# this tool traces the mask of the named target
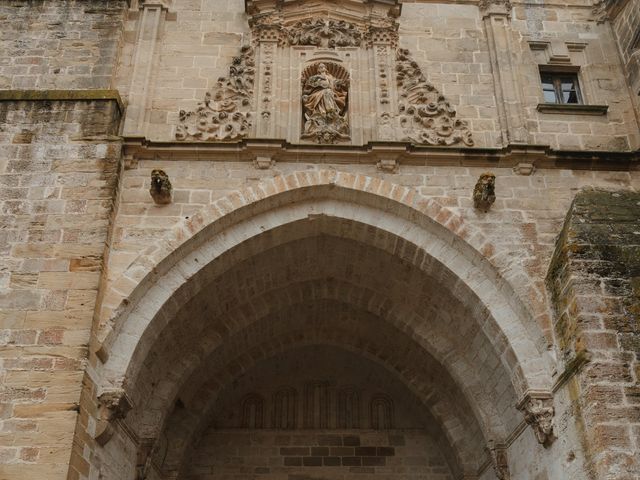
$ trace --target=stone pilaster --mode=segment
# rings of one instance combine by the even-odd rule
[[[167,9],[162,3],[144,3],[140,8],[140,12],[135,50],[133,58],[133,68],[129,93],[127,113],[124,128],[124,134],[129,136],[138,135],[144,136],[146,132],[146,117],[149,106],[150,92],[154,83],[151,79],[153,73],[159,34]]]
[[[503,144],[528,143],[528,135],[525,125],[522,107],[522,96],[517,78],[517,71],[515,60],[518,54],[512,34],[510,18],[512,6],[509,0],[482,0],[479,5],[484,21],[496,94],[497,105],[503,140]]]

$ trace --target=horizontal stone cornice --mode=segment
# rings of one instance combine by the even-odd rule
[[[124,114],[125,106],[117,90],[107,89],[64,90],[0,90],[0,101],[28,101],[32,102],[47,101],[112,101],[117,103],[120,114]]]
[[[503,148],[465,148],[421,146],[404,142],[370,142],[362,146],[336,145],[294,144],[275,139],[246,139],[236,142],[172,142],[151,141],[143,137],[124,137],[124,154],[131,160],[145,159],[227,161],[242,161],[253,162],[257,157],[268,158],[277,162],[298,162],[328,164],[376,164],[381,160],[395,160],[400,165],[503,167],[514,167],[523,162],[531,164],[537,168],[629,171],[640,170],[640,152],[574,151],[555,150],[543,145],[513,144]]]

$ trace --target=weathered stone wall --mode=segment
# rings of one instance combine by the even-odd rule
[[[562,223],[575,192],[580,188],[592,185],[608,188],[639,188],[640,174],[633,172],[601,172],[593,171],[541,169],[531,176],[518,175],[510,168],[491,168],[497,176],[497,200],[488,214],[474,210],[471,194],[479,176],[487,167],[441,167],[401,166],[398,174],[386,174],[378,171],[375,165],[321,165],[309,163],[279,163],[272,170],[258,170],[249,162],[221,162],[176,160],[166,161],[139,160],[136,167],[124,172],[122,200],[116,221],[108,274],[110,280],[115,281],[138,255],[142,248],[180,222],[216,200],[238,189],[257,185],[260,180],[296,171],[331,167],[343,171],[361,173],[417,189],[421,193],[437,200],[461,216],[471,225],[478,228],[498,247],[519,260],[511,267],[520,273],[525,283],[533,287],[536,294],[526,294],[528,301],[546,311],[545,288],[543,278],[552,255],[555,238],[561,230]],[[168,173],[174,188],[173,203],[163,206],[156,205],[149,194],[151,170],[161,168]],[[551,323],[543,323],[542,328],[550,333]]]
[[[583,414],[584,434],[592,475],[599,479],[615,479],[622,472],[637,476],[640,471],[637,439],[640,428],[640,407],[638,403],[638,383],[640,368],[637,358],[640,314],[640,195],[636,192],[622,190],[614,192],[589,189],[577,195],[570,209],[558,243],[549,274],[549,282],[554,298],[559,345],[567,364],[579,366],[583,359],[591,359],[570,387],[575,408]]]
[[[117,138],[108,139],[117,132],[120,113],[115,100],[89,101],[4,101],[0,103],[0,223],[0,310],[2,357],[0,364],[0,409],[2,444],[0,449],[1,477],[9,479],[40,478],[65,479],[67,475],[93,316],[101,274],[121,143]],[[86,472],[86,465],[77,465],[72,458],[72,466]]]
[[[637,148],[639,139],[632,100],[629,95],[615,39],[608,24],[596,22],[590,9],[580,5],[557,8],[515,4],[513,14],[514,39],[522,53],[519,57],[517,78],[523,92],[523,106],[531,143],[549,145],[553,148],[564,150],[627,150]],[[576,115],[569,112],[559,113],[539,112],[536,107],[544,101],[541,85],[539,65],[547,65],[560,62],[564,65],[555,67],[559,72],[566,66],[579,67],[578,76],[584,103],[594,105],[609,105],[606,115],[591,114]],[[545,48],[534,42],[547,42]],[[553,60],[555,56],[565,60]]]
[[[626,4],[617,14],[612,22],[612,25],[617,38],[626,72],[628,84],[631,89],[634,96],[640,95],[640,37],[638,33],[640,30],[640,5],[637,1],[617,2]]]
[[[241,430],[217,430],[212,428],[205,433],[191,460],[191,467],[184,480],[240,479],[255,475],[271,480],[313,478],[349,479],[362,478],[449,480],[454,478],[436,444],[424,431],[416,430],[365,431],[353,430],[327,432],[310,430],[302,432],[294,432],[283,430],[245,431]]]
[[[42,1],[8,0],[0,4],[0,89],[101,89],[110,88],[111,80],[116,68],[124,21],[128,0],[46,0]]]

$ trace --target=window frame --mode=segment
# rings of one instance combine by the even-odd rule
[[[543,94],[543,100],[546,105],[586,105],[587,103],[581,85],[581,81],[579,73],[581,67],[575,66],[539,65],[540,84]],[[562,84],[565,79],[572,79],[578,102],[568,102],[564,101],[564,92]],[[553,91],[554,95],[556,101],[550,102],[544,96],[545,92]],[[545,90],[544,85],[551,83],[553,86],[553,90]],[[544,76],[551,77],[552,82],[544,82]]]

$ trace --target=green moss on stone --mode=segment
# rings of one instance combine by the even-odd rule
[[[89,90],[0,90],[0,101],[91,101],[100,100],[115,101],[118,105],[121,114],[124,112],[124,104],[117,90],[105,89],[93,89]]]

